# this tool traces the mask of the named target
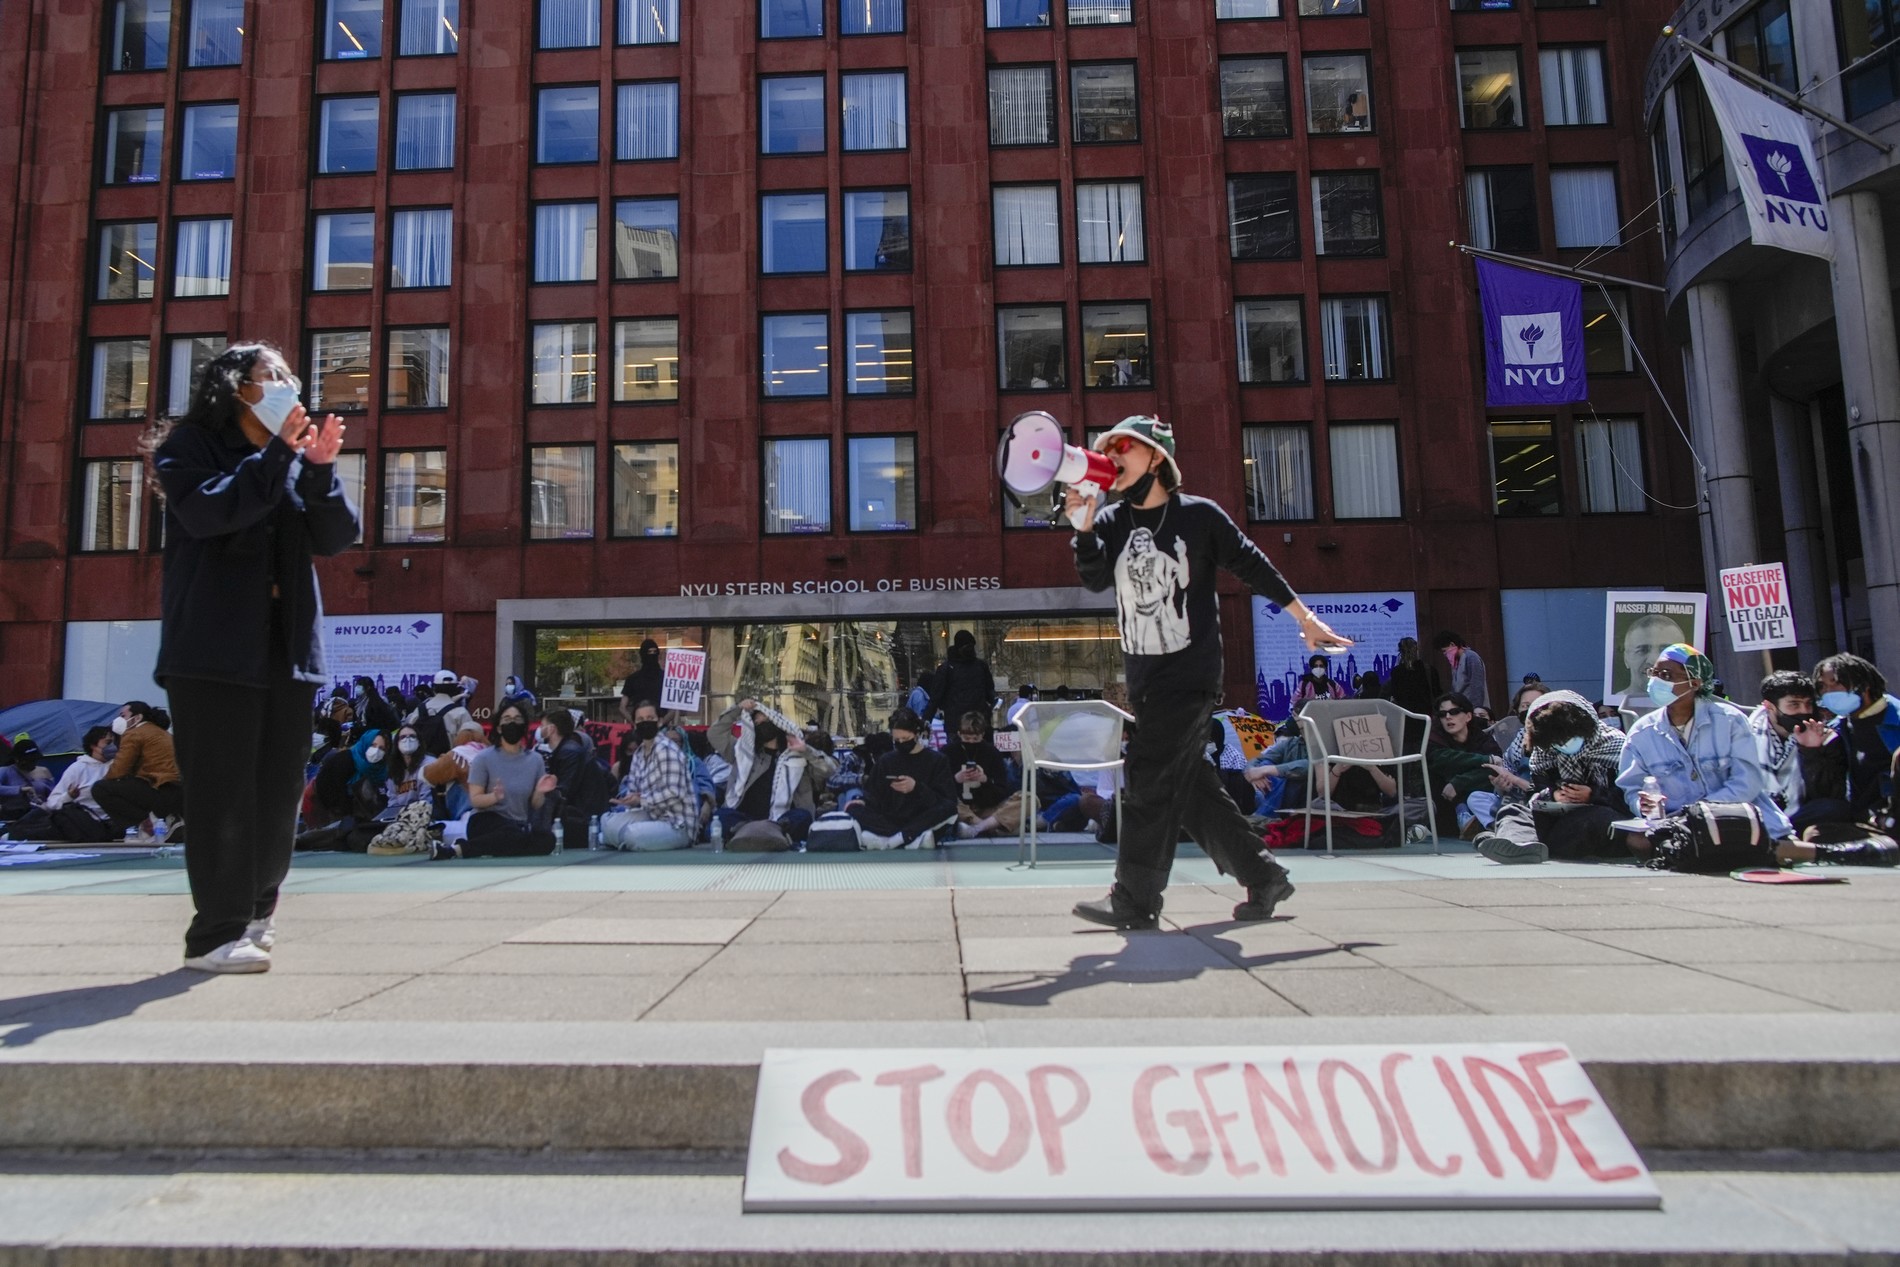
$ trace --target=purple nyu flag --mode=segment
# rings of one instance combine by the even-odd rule
[[[1481,300],[1487,370],[1487,404],[1491,406],[1550,405],[1587,400],[1580,282],[1479,259],[1475,260]]]

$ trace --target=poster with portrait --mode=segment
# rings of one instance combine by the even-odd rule
[[[1417,638],[1417,606],[1414,592],[1305,593],[1303,600],[1312,611],[1355,645],[1342,654],[1329,657],[1331,675],[1349,688],[1361,673],[1376,672],[1383,683],[1398,660],[1397,645],[1401,638]],[[1256,677],[1256,708],[1261,716],[1277,722],[1290,716],[1292,696],[1309,658],[1296,621],[1276,604],[1256,595],[1252,599]]]
[[[1603,700],[1612,704],[1626,703],[1633,693],[1633,707],[1647,707],[1646,688],[1648,670],[1662,650],[1675,642],[1705,648],[1707,595],[1692,593],[1610,591],[1606,595],[1606,651]]]

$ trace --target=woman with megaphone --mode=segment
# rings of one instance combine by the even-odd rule
[[[1138,726],[1128,745],[1115,885],[1105,899],[1077,903],[1075,915],[1117,929],[1155,929],[1178,841],[1184,828],[1221,870],[1245,886],[1248,898],[1233,909],[1236,921],[1264,921],[1295,890],[1284,867],[1263,852],[1261,842],[1201,754],[1211,715],[1219,700],[1224,666],[1215,586],[1222,567],[1294,617],[1308,648],[1342,649],[1351,644],[1305,607],[1273,564],[1214,501],[1182,494],[1172,427],[1151,416],[1128,417],[1098,439],[1093,448],[1116,468],[1108,490],[1122,495],[1105,509],[1092,491],[1070,485],[1063,509],[1077,529],[1073,542],[1079,578],[1090,591],[1115,590],[1130,705]]]

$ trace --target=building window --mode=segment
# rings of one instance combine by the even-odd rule
[[[1394,519],[1402,517],[1396,425],[1388,423],[1341,423],[1328,426],[1334,519]]]
[[[822,76],[769,77],[760,81],[761,149],[764,154],[823,153],[825,148],[824,81]]]
[[[229,291],[232,224],[229,218],[179,221],[177,225],[176,247],[173,258],[174,297],[183,298],[227,295]]]
[[[1609,122],[1603,67],[1603,50],[1598,46],[1543,48],[1539,54],[1545,124],[1549,127],[1603,125]]]
[[[1298,13],[1303,17],[1325,17],[1359,15],[1366,13],[1364,0],[1298,0]]]
[[[1302,425],[1243,426],[1243,467],[1247,515],[1250,522],[1311,520],[1314,516],[1311,469],[1311,436],[1308,428]]]
[[[113,421],[146,417],[149,389],[150,343],[145,339],[121,339],[97,342],[93,345],[88,419],[98,421]]]
[[[340,212],[320,214],[315,217],[312,287],[318,291],[369,290],[373,283],[374,217],[372,212]]]
[[[1490,130],[1513,129],[1524,126],[1518,53],[1515,49],[1457,50],[1456,59],[1460,98],[1461,125],[1468,130]]]
[[[760,39],[821,37],[824,33],[823,13],[825,0],[759,0]]]
[[[616,537],[670,537],[678,535],[680,474],[678,443],[622,443],[613,446],[611,534]]]
[[[1065,389],[1067,385],[1064,310],[1059,306],[1001,308],[997,312],[999,376],[1001,388],[1005,390]]]
[[[535,207],[534,282],[541,283],[592,282],[597,278],[597,205],[591,202],[540,204]]]
[[[1096,388],[1150,387],[1154,381],[1149,326],[1149,306],[1144,302],[1086,303],[1081,305],[1082,348],[1085,386]]]
[[[594,537],[594,451],[591,445],[531,446],[529,448],[528,520],[530,540],[588,539]]]
[[[1582,315],[1586,370],[1590,375],[1628,373],[1632,371],[1630,347],[1624,331],[1628,321],[1627,292],[1620,288],[1602,288],[1586,284],[1582,298]]]
[[[353,544],[361,544],[364,539],[364,528],[367,512],[365,500],[366,492],[366,454],[360,451],[339,453],[334,464],[335,475],[351,505],[358,509],[358,529]]]
[[[820,438],[767,440],[764,444],[762,489],[765,533],[771,535],[831,532],[829,440]]]
[[[161,107],[140,107],[108,111],[106,122],[103,183],[109,185],[155,182],[159,176],[165,110]]]
[[[990,142],[993,146],[1051,145],[1056,142],[1056,112],[1054,96],[1054,68],[1049,66],[1009,66],[989,69],[988,76]]]
[[[908,310],[850,312],[845,313],[846,335],[850,355],[846,389],[849,395],[911,394],[915,386],[915,364],[912,316]]]
[[[226,339],[220,335],[174,337],[170,340],[167,379],[166,415],[175,418],[182,416],[189,408],[204,367],[228,346]]]
[[[153,221],[103,225],[101,229],[97,275],[94,296],[97,301],[151,299],[154,295],[157,223]]]
[[[1121,24],[1133,23],[1133,6],[1130,0],[1068,0],[1066,7],[1066,20],[1070,26]]]
[[[161,70],[168,65],[172,0],[115,0],[110,12],[108,40],[108,69],[124,71]]]
[[[907,148],[907,87],[905,71],[866,73],[845,73],[840,76],[842,105],[842,148],[846,151],[901,150]]]
[[[452,210],[442,209],[399,210],[393,213],[389,258],[389,285],[392,289],[446,287],[452,282]]]
[[[366,410],[369,400],[371,343],[369,330],[353,330],[315,333],[311,337],[310,379],[308,387],[310,414],[319,416],[323,411],[340,412]]]
[[[1692,220],[1709,207],[1729,188],[1724,161],[1724,150],[1717,120],[1697,73],[1679,76],[1674,85],[1682,150],[1682,162],[1687,209]]]
[[[459,51],[459,0],[401,0],[400,12],[399,55],[407,56],[449,55]]]
[[[617,0],[617,40],[622,45],[667,44],[679,42],[678,0]]]
[[[847,36],[886,33],[902,33],[905,29],[905,0],[839,0],[840,14],[840,33]]]
[[[1244,384],[1284,384],[1305,382],[1307,377],[1301,300],[1294,298],[1275,299],[1243,299],[1235,302],[1235,318],[1238,347],[1239,380]]]
[[[1561,512],[1557,456],[1549,420],[1532,421],[1492,421],[1490,429],[1496,512],[1499,517],[1555,516]]]
[[[1062,263],[1060,247],[1060,224],[1057,186],[1051,184],[992,188],[994,248],[994,262],[997,266],[1034,265],[1053,265]]]
[[[1854,68],[1842,77],[1847,119],[1854,119],[1896,99],[1900,92],[1900,54],[1893,43],[1900,32],[1900,0],[1834,0],[1836,32],[1841,66]]]
[[[905,436],[852,437],[847,440],[847,488],[849,501],[848,530],[852,532],[903,532],[917,529],[916,497],[917,468],[915,436]]]
[[[1576,420],[1579,490],[1584,514],[1639,513],[1645,511],[1645,489],[1640,428],[1635,418],[1593,418]]]
[[[677,81],[654,82],[618,85],[616,111],[616,160],[627,161],[675,159],[679,152],[679,87]]]
[[[322,174],[361,173],[372,172],[376,169],[379,104],[376,97],[325,98],[320,104],[320,123],[317,171]]]
[[[1294,193],[1294,176],[1289,173],[1256,173],[1228,177],[1227,186],[1231,255],[1236,260],[1270,260],[1299,258],[1298,226]]]
[[[1050,0],[985,0],[986,25],[990,29],[999,29],[1047,27],[1051,24],[1050,11]]]
[[[82,499],[77,550],[82,553],[134,551],[140,549],[143,517],[143,464],[134,458],[85,462],[82,469]]]
[[[1565,249],[1591,249],[1620,245],[1620,220],[1617,202],[1615,169],[1611,167],[1553,168],[1551,176],[1556,246]],[[1719,150],[1716,161],[1719,168],[1721,162]]]
[[[680,373],[679,320],[673,317],[617,320],[614,326],[615,356],[613,400],[617,403],[630,403],[678,400]]]
[[[600,0],[540,0],[540,15],[538,48],[547,49],[594,47],[600,44]]]
[[[1379,177],[1373,172],[1314,173],[1311,183],[1316,254],[1330,256],[1376,256],[1384,252]]]
[[[1666,137],[1666,121],[1660,112],[1650,133],[1653,173],[1657,188],[1663,191],[1659,199],[1662,237],[1665,251],[1673,249],[1677,235],[1677,182]]]
[[[596,327],[592,321],[536,324],[531,328],[531,404],[554,405],[592,403],[596,397]]]
[[[1290,134],[1290,113],[1285,56],[1222,59],[1219,65],[1223,136],[1230,138],[1286,137]]]
[[[788,397],[825,396],[829,394],[828,317],[823,313],[766,314],[762,319],[762,378],[764,394],[769,397]]]
[[[1215,15],[1217,19],[1228,20],[1277,18],[1281,16],[1280,0],[1215,0]]]
[[[1798,90],[1799,83],[1791,23],[1789,0],[1764,0],[1726,29],[1727,57],[1760,77],[1792,93]],[[1896,34],[1889,26],[1887,39]]]
[[[1116,263],[1139,262],[1146,258],[1141,185],[1135,182],[1076,184],[1078,257],[1081,263],[1111,262]]]
[[[380,58],[382,50],[383,0],[326,0],[324,58],[334,60]]]
[[[671,278],[679,276],[679,205],[677,197],[620,200],[616,202],[613,250],[616,280]]]
[[[395,329],[387,331],[386,381],[385,407],[389,409],[443,409],[450,404],[449,330],[444,327]]]
[[[236,176],[238,107],[235,102],[185,106],[182,117],[181,153],[177,179],[184,181],[230,179]]]
[[[1376,381],[1390,378],[1387,300],[1381,296],[1321,298],[1320,309],[1325,378],[1330,381]]]
[[[1541,249],[1532,167],[1469,168],[1465,176],[1465,195],[1471,245],[1484,249],[1512,252],[1535,252]]]
[[[242,48],[243,0],[191,0],[189,23],[187,64],[192,67],[240,65]]]
[[[453,167],[455,135],[455,94],[451,93],[406,94],[396,98],[396,122],[394,164],[396,170],[445,170]]]
[[[844,271],[909,271],[912,262],[908,192],[904,190],[857,190],[843,193]]]
[[[1305,85],[1308,132],[1314,134],[1366,132],[1374,127],[1366,54],[1305,55],[1302,60]]]
[[[820,193],[769,194],[761,196],[761,270],[767,274],[798,273],[824,273],[827,268],[826,194]]]
[[[1112,143],[1137,141],[1140,135],[1134,63],[1107,63],[1070,66],[1071,107],[1073,140],[1077,143]]]
[[[538,99],[536,161],[541,164],[576,164],[597,162],[599,153],[598,136],[599,89],[596,85],[541,88]]]
[[[382,540],[384,544],[417,544],[440,543],[446,540],[447,482],[447,452],[439,450],[386,451],[383,455],[382,504]]]

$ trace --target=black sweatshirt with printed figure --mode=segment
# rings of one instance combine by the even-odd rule
[[[1121,501],[1097,513],[1094,531],[1074,535],[1077,571],[1085,588],[1098,592],[1114,587],[1130,698],[1137,703],[1153,690],[1220,695],[1224,671],[1216,585],[1218,569],[1225,568],[1260,596],[1285,607],[1297,598],[1277,568],[1216,502],[1176,492],[1160,507],[1138,510]]]

